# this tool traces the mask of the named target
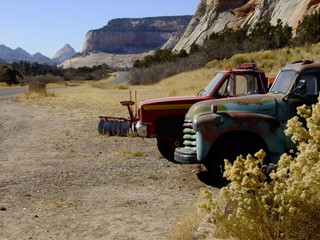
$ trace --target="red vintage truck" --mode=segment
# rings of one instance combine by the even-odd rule
[[[239,64],[236,69],[224,69],[218,73],[209,83],[205,88],[200,91],[195,95],[170,97],[155,99],[141,101],[134,123],[138,134],[142,137],[157,137],[157,145],[160,152],[165,158],[171,161],[174,161],[174,154],[175,148],[183,146],[183,124],[185,115],[190,107],[195,103],[200,101],[214,99],[234,97],[255,94],[263,94],[267,93],[268,87],[268,81],[263,70],[257,69],[254,63],[245,63],[243,64]]]

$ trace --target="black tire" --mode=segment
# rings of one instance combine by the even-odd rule
[[[229,162],[233,163],[240,154],[245,158],[249,154],[253,155],[261,149],[266,150],[265,145],[263,141],[257,137],[251,134],[240,133],[240,134],[229,136],[224,137],[211,147],[209,154],[204,163],[206,167],[210,172],[217,183],[223,185],[227,183],[227,179],[223,178],[223,173],[225,169],[224,166],[224,159],[228,159]],[[264,160],[267,161],[267,159]]]
[[[175,148],[180,147],[183,145],[183,131],[182,122],[180,126],[180,124],[174,124],[166,125],[158,132],[157,137],[157,143],[158,149],[162,155],[163,157],[172,162],[176,162],[174,159],[174,154]]]

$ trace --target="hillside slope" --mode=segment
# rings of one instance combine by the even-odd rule
[[[196,12],[186,30],[174,49],[178,51],[182,49],[189,50],[191,45],[194,43],[202,45],[204,41],[211,33],[221,31],[225,27],[234,28],[246,26],[252,27],[256,23],[266,18],[270,18],[270,21],[274,26],[279,18],[284,23],[286,23],[295,30],[298,25],[298,23],[305,15],[314,11],[320,8],[320,0],[239,0],[201,0],[196,11]]]

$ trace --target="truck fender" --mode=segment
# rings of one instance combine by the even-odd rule
[[[206,128],[196,132],[197,138],[197,157],[199,161],[204,160],[212,146],[218,141],[220,141],[227,136],[232,137],[232,134],[237,134],[240,128],[242,133],[245,132],[252,134],[262,139],[265,144],[267,153],[271,149],[278,149],[273,152],[269,152],[272,162],[284,152],[285,147],[284,124],[282,124],[277,120],[274,117],[266,115],[253,113],[236,113],[219,113],[201,116],[197,117],[197,125],[201,128]]]

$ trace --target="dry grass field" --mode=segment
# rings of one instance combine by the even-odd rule
[[[9,99],[0,99],[0,239],[20,240],[33,239],[83,239],[140,240],[191,239],[189,234],[185,235],[185,230],[195,231],[199,220],[194,213],[196,203],[199,197],[199,190],[203,185],[218,193],[217,189],[207,184],[206,171],[195,165],[178,165],[167,161],[158,152],[155,139],[142,139],[138,137],[117,137],[99,136],[97,129],[100,115],[128,117],[127,109],[119,104],[120,100],[129,100],[129,93],[137,93],[137,101],[167,96],[195,94],[208,83],[218,70],[224,67],[234,67],[236,63],[247,61],[255,61],[260,69],[264,69],[268,77],[274,77],[282,66],[293,61],[304,59],[318,60],[320,53],[320,44],[301,48],[262,52],[245,55],[237,55],[225,61],[214,61],[208,64],[208,68],[179,74],[151,86],[109,86],[103,81],[48,92],[47,98],[25,94]]]
[[[166,96],[173,93],[174,89],[167,87],[164,83],[153,86],[108,86],[103,82],[92,84],[85,84],[54,91],[48,91],[48,97],[24,94],[14,98],[0,100],[0,214],[0,239],[113,239],[118,240],[141,239],[172,239],[176,227],[179,223],[185,209],[194,207],[199,196],[199,188],[206,185],[196,165],[178,165],[167,161],[158,152],[155,139],[142,139],[138,137],[117,137],[99,136],[97,129],[100,115],[128,117],[127,109],[118,102],[122,100],[129,100],[129,92],[137,91],[137,100]]]

